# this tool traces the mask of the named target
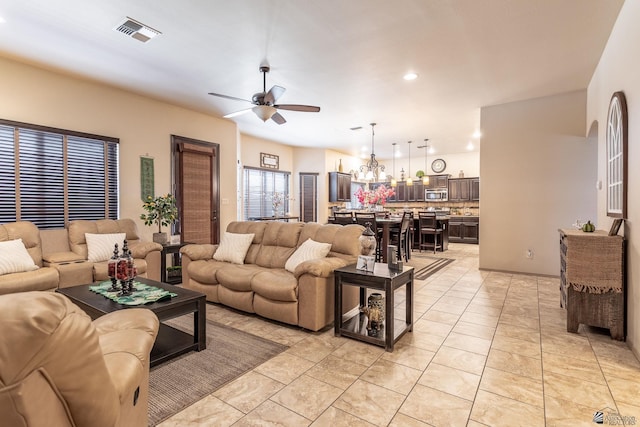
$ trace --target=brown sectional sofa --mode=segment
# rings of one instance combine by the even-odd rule
[[[244,264],[238,264],[212,259],[219,245],[187,245],[181,249],[182,257],[183,287],[204,293],[208,301],[222,304],[271,319],[316,331],[331,323],[334,317],[334,269],[356,262],[360,249],[359,237],[364,229],[358,225],[323,225],[315,223],[260,222],[247,221],[229,223],[226,232],[238,234],[255,234],[244,260]],[[331,249],[326,258],[310,260],[299,264],[292,273],[284,268],[288,258],[308,239],[331,244]],[[357,290],[354,286],[345,293],[346,307],[357,306]]]
[[[35,264],[40,268],[33,271],[0,275],[0,295],[17,292],[40,290],[44,291],[94,282],[107,279],[107,262],[88,262],[87,257],[87,249],[85,233],[101,234],[110,233],[126,233],[126,238],[140,276],[160,281],[160,258],[162,245],[151,242],[143,242],[134,221],[130,219],[111,220],[106,219],[97,221],[79,220],[71,221],[66,229],[39,230],[32,222],[24,221],[4,224],[0,224],[0,241],[14,240],[21,238]]]

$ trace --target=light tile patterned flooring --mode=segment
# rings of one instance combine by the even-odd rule
[[[291,346],[287,350],[162,423],[161,427],[188,426],[500,426],[593,426],[594,411],[603,410],[606,424],[640,425],[640,363],[624,343],[611,340],[606,331],[581,326],[578,334],[566,333],[566,312],[559,307],[558,279],[553,278],[478,271],[478,245],[451,244],[444,256],[457,260],[426,280],[416,282],[414,331],[405,335],[396,345],[392,354],[379,347],[335,336],[332,328],[314,333],[278,324],[211,304],[207,305],[207,318]]]

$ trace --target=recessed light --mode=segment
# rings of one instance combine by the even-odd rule
[[[480,131],[478,130],[476,130],[473,134],[473,138],[479,139],[482,135]]]
[[[470,141],[469,141],[466,147],[467,150],[472,151],[474,148],[474,144]]]
[[[5,23],[6,23],[6,21],[4,17],[0,16],[0,24]]]
[[[413,72],[409,72],[403,76],[403,79],[407,81],[411,81],[417,79],[418,75],[417,74]]]
[[[434,150],[433,146],[429,146],[428,150],[428,154],[434,154],[435,152],[435,148]]]

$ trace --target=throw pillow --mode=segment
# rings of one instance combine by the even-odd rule
[[[34,262],[21,239],[13,240],[0,242],[0,275],[12,273],[17,273],[31,271],[35,270],[39,268]]]
[[[88,260],[92,262],[97,262],[106,261],[111,258],[114,250],[114,245],[117,243],[120,252],[127,233],[99,234],[85,233],[85,239],[87,244],[88,254]]]
[[[310,260],[324,258],[327,256],[331,249],[332,244],[317,242],[309,238],[291,255],[285,264],[285,269],[293,273],[298,265],[303,262]]]
[[[254,233],[246,234],[242,234],[225,232],[216,251],[213,256],[213,259],[219,261],[225,261],[237,264],[244,264],[244,259],[255,235]]]

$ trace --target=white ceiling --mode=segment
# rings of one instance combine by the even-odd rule
[[[259,65],[265,60],[273,67],[267,77],[267,89],[276,84],[288,89],[278,103],[320,105],[321,113],[281,112],[288,123],[261,122],[253,113],[235,117],[241,132],[291,145],[325,147],[357,155],[372,144],[370,122],[376,122],[375,150],[378,158],[390,158],[393,141],[404,151],[408,139],[420,143],[426,138],[438,154],[464,152],[470,139],[479,148],[472,135],[480,125],[480,107],[586,88],[624,0],[329,0],[315,1],[285,0],[101,0],[6,0],[0,3],[0,54],[82,76],[218,116],[246,108],[250,104],[209,96],[210,91],[247,99],[263,88]],[[162,35],[145,44],[112,30],[128,16],[160,31]],[[408,71],[417,72],[418,79],[407,83],[401,77]],[[348,129],[356,126],[364,127],[359,132]]]

